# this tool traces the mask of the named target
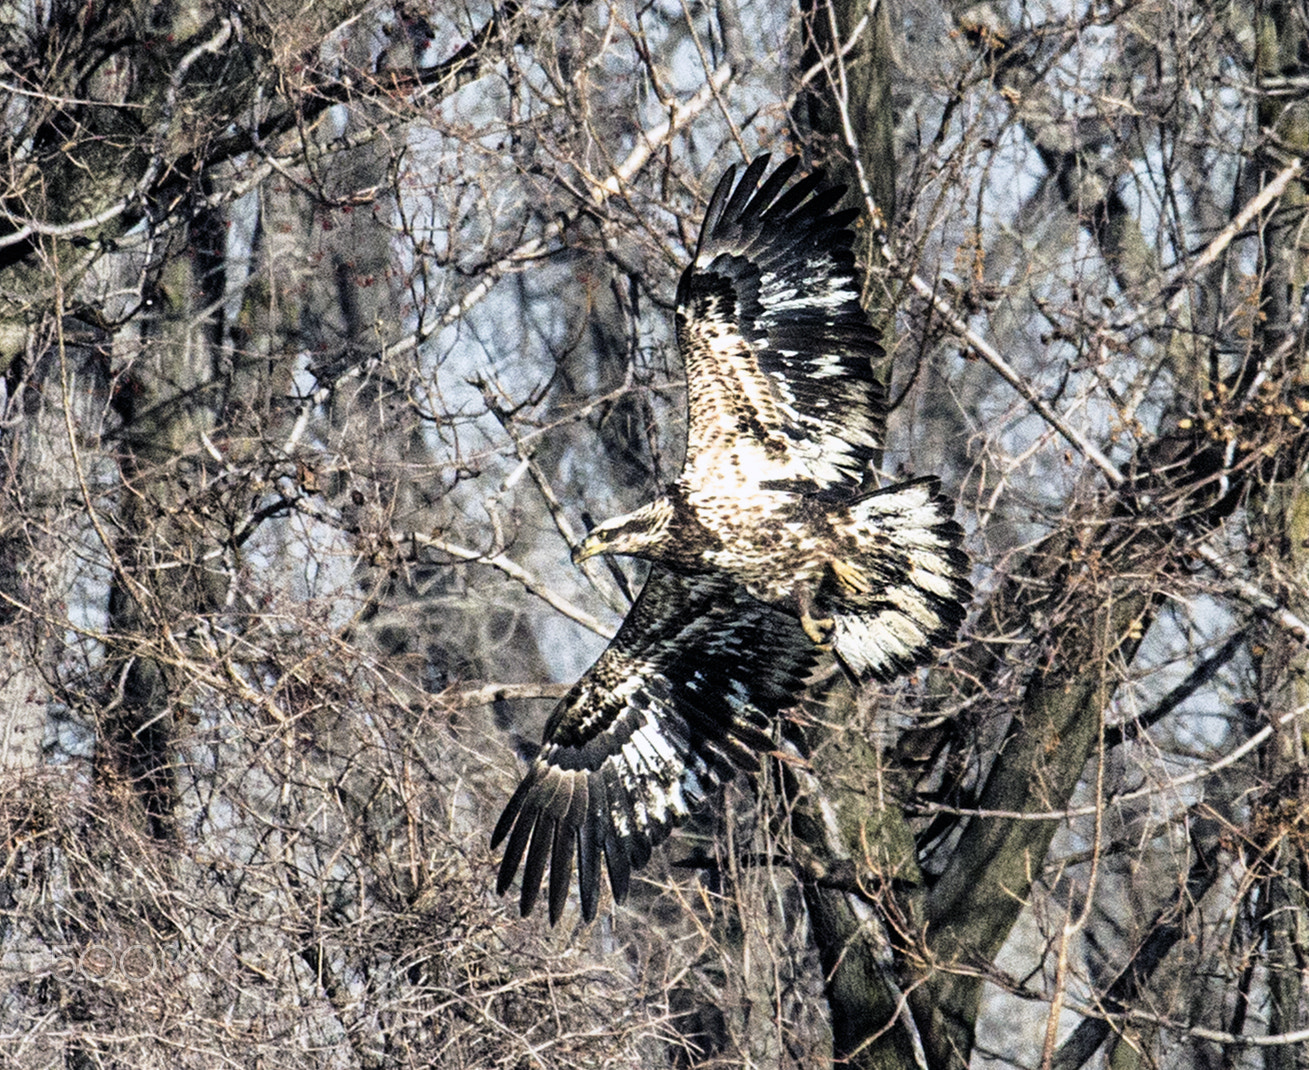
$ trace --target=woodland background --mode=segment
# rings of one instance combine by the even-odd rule
[[[816,1067],[1304,1067],[1309,1064],[1309,818],[1305,319],[1309,13],[1303,2],[872,3],[752,0],[466,4],[19,0],[0,10],[0,1056],[5,1067]],[[892,475],[940,473],[967,528],[977,595],[963,636],[930,673],[857,693],[829,670],[798,709],[812,752],[791,793],[741,777],[657,855],[627,904],[582,927],[574,906],[555,930],[496,898],[488,836],[555,699],[603,647],[641,576],[631,561],[571,568],[567,552],[587,524],[645,501],[680,466],[685,391],[671,338],[671,299],[710,191],[726,167],[766,150],[827,167],[866,208],[859,249],[894,406],[883,467]]]

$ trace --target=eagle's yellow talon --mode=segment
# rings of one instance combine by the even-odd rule
[[[835,620],[831,618],[816,618],[806,612],[800,618],[801,625],[808,637],[818,646],[824,649],[830,649],[832,634],[835,628]]]
[[[854,594],[867,595],[872,593],[872,586],[866,574],[860,569],[853,565],[838,559],[834,559],[829,562],[829,567],[839,584],[846,590]]]

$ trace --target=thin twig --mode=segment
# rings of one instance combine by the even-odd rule
[[[1166,307],[1167,314],[1175,313],[1185,294],[1185,287],[1211,265],[1257,216],[1283,195],[1288,185],[1302,174],[1303,167],[1301,159],[1294,159],[1247,203],[1227,227],[1218,234],[1193,261],[1179,268],[1172,277],[1159,287],[1159,294],[1170,294]],[[1116,331],[1122,331],[1149,315],[1148,306],[1138,310],[1125,320],[1111,326]]]
[[[524,441],[509,416],[498,404],[489,387],[485,385],[483,393],[488,407],[514,445],[517,454],[527,470],[545,503],[557,530],[571,550],[576,548],[580,541],[546,474],[537,463],[531,450]],[[584,562],[580,567],[594,588],[598,590],[611,609],[624,614],[630,606],[630,600],[624,597],[615,584],[602,579],[603,573],[593,566],[600,562]]]
[[[563,216],[546,225],[539,235],[524,242],[484,270],[478,283],[440,314],[423,326],[385,349],[381,359],[397,357],[414,349],[428,338],[458,321],[485,298],[505,275],[520,268],[524,263],[538,259],[547,252],[550,246],[581,215],[580,210]],[[645,131],[625,160],[607,178],[591,178],[590,198],[592,207],[602,207],[610,198],[621,195],[627,185],[659,148],[668,142],[710,104],[732,78],[731,65],[724,64],[717,68],[700,90],[685,102],[672,107],[668,118]]]
[[[1110,797],[1103,802],[1104,807],[1114,806],[1170,791],[1207,778],[1233,765],[1251,751],[1269,739],[1277,728],[1309,713],[1308,705],[1299,707],[1282,715],[1253,735],[1230,753],[1189,773],[1172,778],[1162,784],[1145,787]],[[939,813],[996,819],[1038,821],[1063,820],[1096,814],[1101,807],[1100,803],[1054,811],[1031,812],[954,807],[943,804],[930,803],[913,807],[914,811],[922,814]]]
[[[612,638],[614,631],[587,612],[556,593],[520,565],[501,554],[491,555],[416,532],[408,536],[395,535],[394,539],[397,545],[407,540],[465,562],[484,564],[497,570],[519,583],[529,591],[566,616],[606,639]]]
[[[33,236],[64,237],[76,235],[100,227],[121,215],[135,204],[145,199],[164,164],[162,144],[171,128],[177,92],[190,67],[204,54],[218,52],[230,38],[233,29],[231,20],[224,19],[213,36],[190,50],[182,59],[171,75],[160,122],[157,126],[155,139],[157,144],[145,172],[128,193],[94,215],[62,224],[55,224],[19,217],[0,206],[0,210],[8,221],[17,225],[15,230],[0,238],[0,248],[19,243]]]
[[[452,688],[439,694],[439,701],[446,706],[461,709],[485,705],[501,700],[560,699],[571,689],[571,684],[524,684],[489,683],[478,685]]]
[[[952,306],[929,284],[915,273],[910,276],[910,284],[919,295],[929,302],[951,330],[962,338],[994,370],[1020,394],[1043,419],[1104,474],[1112,486],[1120,487],[1127,479],[1105,455],[1080,432],[1061,417],[1046,403],[1028,381],[1018,374],[992,345],[956,314]],[[889,255],[889,248],[884,255]]]
[[[1079,453],[1099,469],[1111,486],[1121,488],[1128,479],[1094,444],[1050,407],[1031,384],[1018,373],[988,341],[970,327],[937,290],[914,272],[909,277],[910,284],[921,297],[928,301],[950,329],[964,340],[978,355],[1025,399],[1033,409]],[[1309,625],[1256,585],[1238,575],[1211,546],[1200,544],[1189,550],[1210,564],[1229,583],[1238,596],[1279,627],[1289,632],[1302,642],[1309,642]],[[1214,240],[1197,261],[1211,262],[1254,215],[1266,208],[1302,169],[1298,159],[1282,171],[1277,178],[1247,205],[1228,228]],[[882,253],[888,264],[894,266],[897,262],[889,244],[889,235],[882,234]]]

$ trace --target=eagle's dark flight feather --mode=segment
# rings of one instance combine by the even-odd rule
[[[532,910],[549,863],[549,911],[552,924],[563,910],[576,854],[583,916],[588,921],[596,914],[603,855],[616,901],[626,897],[631,872],[647,863],[651,851],[709,790],[735,768],[759,769],[755,753],[773,746],[769,731],[779,712],[792,704],[815,660],[813,647],[794,619],[751,598],[727,577],[714,575],[684,577],[655,565],[641,593],[609,647],[556,707],[547,723],[541,749],[503,813],[492,835],[493,848],[508,837],[497,886],[503,895],[522,862],[521,912]]]

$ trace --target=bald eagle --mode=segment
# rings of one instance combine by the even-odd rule
[[[497,885],[502,895],[523,862],[521,912],[532,910],[549,860],[549,906],[552,925],[562,912],[577,855],[583,918],[594,918],[603,855],[616,901],[626,896],[630,874],[731,768],[759,768],[754,753],[773,747],[767,726],[796,701],[819,652],[831,649],[854,677],[887,679],[926,662],[954,636],[971,595],[960,528],[934,477],[881,486],[873,466],[881,444],[886,405],[873,365],[885,356],[860,299],[852,250],[855,209],[835,210],[845,188],[825,187],[817,172],[786,188],[798,162],[790,158],[764,180],[767,155],[749,164],[738,184],[730,167],[710,199],[694,256],[677,286],[676,334],[688,381],[688,445],[681,476],[658,498],[635,511],[597,525],[572,554],[576,562],[607,552],[652,560],[648,581],[613,642],[556,708],[546,724],[543,746],[495,827],[492,848],[508,838]]]

